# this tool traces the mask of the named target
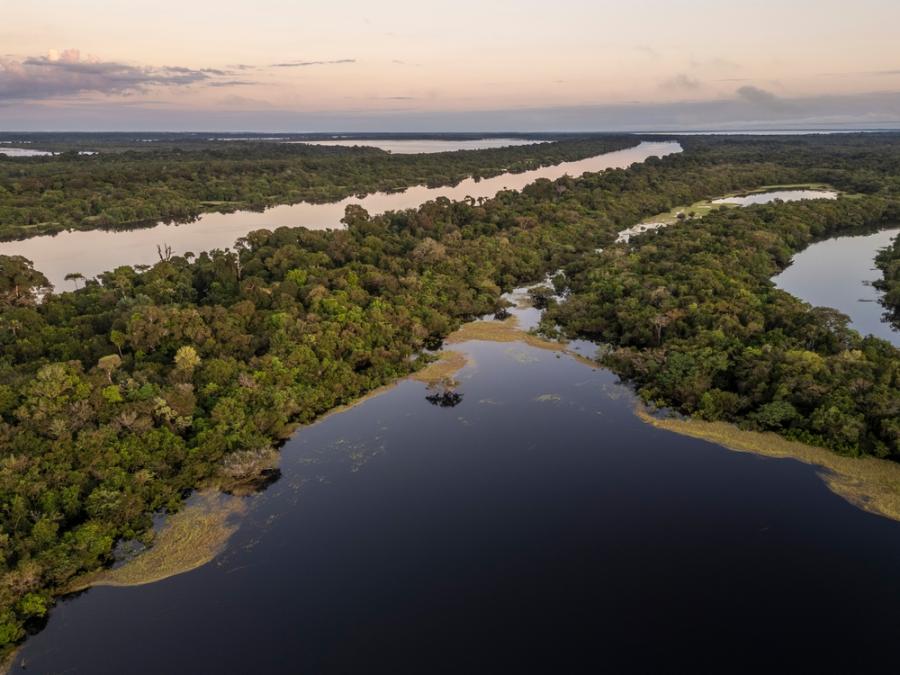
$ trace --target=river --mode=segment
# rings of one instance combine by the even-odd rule
[[[206,213],[193,222],[179,225],[160,223],[152,227],[130,230],[74,230],[22,240],[0,243],[0,255],[21,255],[32,261],[58,290],[73,290],[73,284],[64,280],[65,274],[77,272],[89,278],[122,265],[151,264],[158,261],[157,245],[168,244],[176,254],[231,247],[237,239],[256,229],[286,226],[303,226],[313,229],[339,228],[347,206],[354,204],[361,206],[373,214],[416,207],[428,201],[443,197],[459,200],[469,197],[492,197],[503,189],[518,190],[540,178],[555,179],[567,174],[574,176],[611,168],[624,168],[653,156],[659,157],[682,151],[676,142],[643,142],[635,147],[520,173],[509,173],[481,180],[467,179],[454,186],[432,188],[417,186],[395,193],[373,193],[362,198],[350,197],[338,202],[322,204],[301,203],[273,207],[262,212]]]
[[[853,672],[893,655],[900,608],[900,523],[862,511],[830,491],[813,466],[732,452],[714,444],[658,430],[633,416],[634,395],[608,371],[591,367],[572,355],[517,342],[470,340],[452,346],[470,361],[456,376],[461,402],[450,408],[430,404],[426,385],[411,379],[297,432],[281,451],[282,478],[263,492],[245,499],[247,510],[225,551],[204,567],[147,586],[94,588],[58,603],[44,631],[30,638],[16,657],[15,673],[392,673],[666,671],[677,665],[701,670],[778,661],[780,667]],[[535,311],[514,310],[529,325]]]

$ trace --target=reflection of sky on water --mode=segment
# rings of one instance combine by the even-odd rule
[[[850,317],[854,328],[863,334],[873,334],[900,347],[900,333],[883,320],[884,308],[878,300],[881,294],[869,284],[881,277],[881,272],[874,265],[874,258],[878,250],[886,246],[900,233],[900,229],[895,228],[868,235],[839,237],[816,243],[794,256],[792,264],[783,272],[773,279],[777,286],[815,306],[825,306],[837,309]]]
[[[432,188],[416,186],[394,193],[374,193],[362,198],[350,197],[335,203],[319,204],[302,203],[272,207],[263,212],[241,211],[226,214],[208,213],[189,224],[175,225],[159,224],[149,228],[113,231],[95,230],[62,232],[58,234],[0,243],[0,255],[21,255],[33,261],[36,268],[45,274],[58,290],[72,290],[75,286],[63,279],[67,273],[78,272],[90,277],[122,265],[151,264],[158,261],[157,244],[169,244],[175,254],[232,247],[237,239],[256,229],[301,226],[313,229],[339,228],[347,205],[361,205],[373,214],[416,207],[439,196],[461,201],[467,197],[492,197],[502,189],[518,190],[540,178],[554,179],[567,174],[574,175],[616,167],[626,167],[650,157],[680,151],[680,145],[670,142],[644,143],[632,148],[516,174],[506,174],[481,180],[467,179],[455,186]]]

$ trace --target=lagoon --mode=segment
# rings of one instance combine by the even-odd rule
[[[894,237],[900,235],[900,228],[895,227],[871,234],[836,237],[813,244],[793,257],[791,265],[773,279],[778,287],[815,306],[825,306],[835,308],[850,317],[852,327],[863,334],[871,334],[891,342],[900,348],[900,333],[884,320],[884,308],[879,301],[881,294],[870,284],[881,277],[881,272],[874,266],[874,259],[879,250],[889,244]]]

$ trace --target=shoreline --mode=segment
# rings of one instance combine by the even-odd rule
[[[727,422],[708,422],[694,418],[680,419],[654,417],[644,405],[638,405],[634,414],[644,422],[659,429],[707,441],[733,452],[742,452],[775,459],[792,459],[820,469],[817,473],[831,491],[862,510],[900,522],[900,464],[873,457],[852,457],[841,455],[828,449],[789,440],[772,432],[761,432],[745,430]]]

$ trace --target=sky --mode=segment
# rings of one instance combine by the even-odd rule
[[[740,2],[700,0],[453,0],[255,0],[251,2],[199,0],[0,0],[0,130],[302,131],[564,131],[900,127],[900,0],[760,0]]]

